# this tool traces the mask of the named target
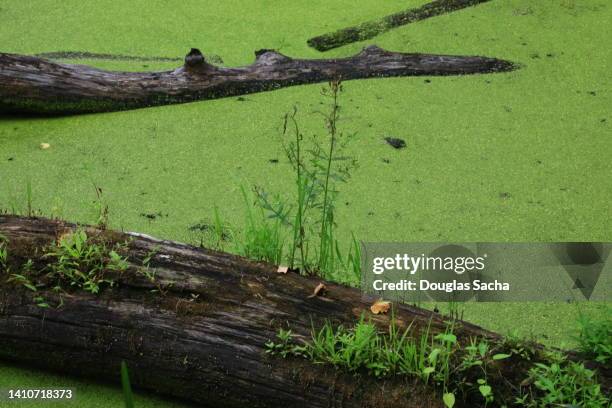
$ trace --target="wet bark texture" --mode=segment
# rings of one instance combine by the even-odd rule
[[[6,282],[6,270],[0,280],[0,358],[28,365],[118,383],[120,362],[126,360],[133,385],[140,388],[183,399],[208,407],[437,407],[441,405],[439,396],[408,380],[376,380],[367,376],[353,376],[303,359],[275,357],[265,353],[265,343],[274,338],[279,328],[289,328],[300,338],[307,339],[312,326],[319,327],[327,321],[352,327],[362,314],[384,327],[389,323],[389,315],[372,315],[368,309],[374,299],[363,298],[359,290],[327,282],[322,295],[312,297],[313,290],[322,280],[293,273],[281,274],[274,265],[250,261],[240,257],[131,233],[123,233],[87,228],[88,236],[104,237],[114,242],[127,242],[130,269],[116,277],[117,286],[94,295],[79,291],[65,296],[63,307],[43,309],[33,303],[33,292],[16,283]],[[74,229],[76,225],[46,219],[0,216],[0,233],[8,240],[9,266],[16,273],[28,258],[40,265],[48,261],[42,258],[46,247],[60,236]],[[434,333],[446,326],[438,314],[406,305],[397,305],[396,317],[401,327],[413,322],[416,332],[430,323]],[[463,322],[456,331],[461,339],[470,336],[498,337],[478,327]],[[141,274],[144,259],[152,254],[148,269],[156,274],[155,284]],[[38,292],[50,301],[57,302],[58,296],[50,291]],[[165,294],[151,293],[158,287],[164,288]]]
[[[367,40],[392,29],[429,18],[452,12],[469,7],[490,1],[491,0],[436,0],[417,8],[413,8],[384,17],[382,19],[363,23],[357,26],[349,27],[330,33],[311,38],[307,41],[308,45],[320,51],[326,51],[352,43]]]
[[[172,71],[160,72],[121,72],[107,71],[83,65],[62,64],[37,57],[0,53],[0,112],[31,114],[61,115],[124,110],[218,98],[266,91],[294,85],[324,82],[337,79],[345,80],[376,77],[432,75],[460,75],[511,71],[516,68],[511,62],[488,57],[454,56],[395,53],[372,46],[350,58],[307,60],[290,58],[272,50],[261,50],[256,52],[256,61],[248,66],[232,68],[213,65],[195,48],[186,56],[184,65]]]

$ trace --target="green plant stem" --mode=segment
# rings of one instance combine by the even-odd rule
[[[338,105],[337,100],[338,98],[339,82],[334,80],[330,85],[332,92],[332,109],[328,119],[328,124],[330,135],[330,144],[328,153],[324,187],[324,193],[321,224],[319,261],[318,264],[319,270],[323,266],[324,254],[324,248],[328,242],[325,238],[328,225],[328,211],[329,185],[332,162],[336,139],[336,126],[338,110]]]

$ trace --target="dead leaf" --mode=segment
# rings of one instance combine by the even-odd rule
[[[378,300],[372,304],[370,308],[370,309],[373,314],[384,314],[388,312],[392,303],[388,301]]]
[[[312,295],[311,295],[307,298],[312,298],[317,296],[318,295],[322,294],[322,290],[323,292],[326,288],[324,284],[323,283],[319,283],[315,288]]]
[[[289,268],[290,267],[284,266],[282,266],[282,265],[278,267],[277,272],[278,273],[286,274],[288,272]]]
[[[50,148],[50,144],[48,143],[41,143],[40,146],[41,149],[45,150]]]
[[[63,230],[58,236],[58,242],[64,241],[70,239],[73,234],[73,231],[71,230]]]

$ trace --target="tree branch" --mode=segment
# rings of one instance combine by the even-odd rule
[[[6,112],[32,114],[63,115],[124,110],[218,98],[266,91],[294,85],[324,82],[335,79],[345,80],[378,77],[433,75],[462,75],[513,71],[517,67],[509,61],[477,56],[455,56],[399,53],[386,51],[375,46],[371,46],[350,58],[309,60],[290,58],[272,50],[257,50],[255,63],[244,67],[228,68],[209,64],[199,50],[194,49],[186,56],[184,65],[172,71],[160,72],[121,72],[107,71],[83,65],[62,64],[35,57],[0,53],[0,110]]]

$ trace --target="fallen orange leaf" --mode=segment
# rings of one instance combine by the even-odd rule
[[[315,288],[312,295],[311,295],[307,298],[312,298],[320,294],[322,294],[322,291],[326,289],[325,285],[323,283],[319,283]]]
[[[372,304],[370,308],[370,309],[373,314],[384,314],[388,312],[392,303],[388,301],[378,300]]]

